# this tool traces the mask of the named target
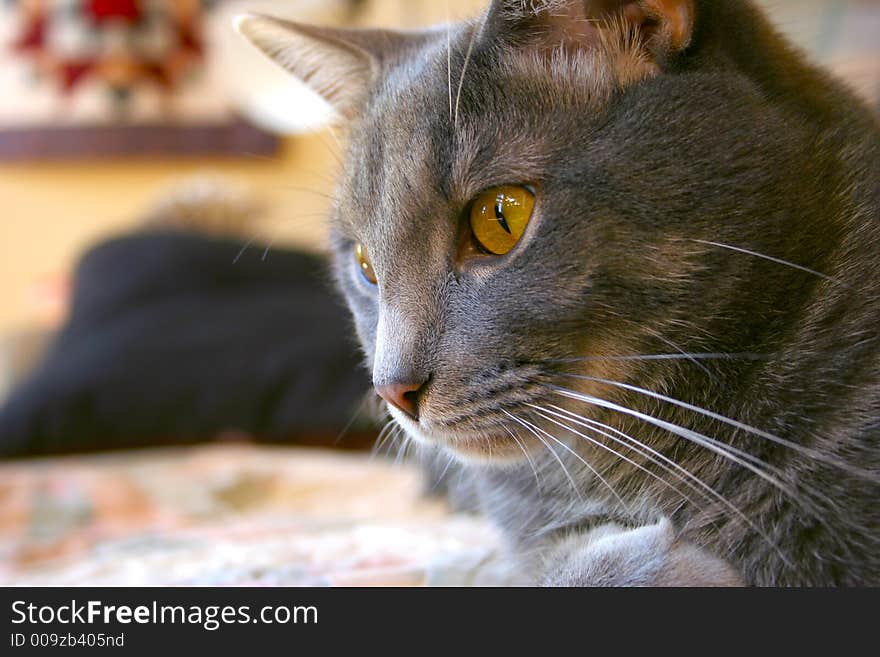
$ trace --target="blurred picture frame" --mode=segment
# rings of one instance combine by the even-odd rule
[[[221,0],[0,0],[0,127],[0,161],[65,160],[84,158],[188,156],[204,157],[267,156],[278,152],[280,139],[239,115],[212,67],[214,45],[210,23],[225,3]]]

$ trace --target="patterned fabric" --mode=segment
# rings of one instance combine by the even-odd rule
[[[31,56],[38,71],[55,78],[65,94],[71,93],[85,77],[92,75],[101,78],[123,101],[129,88],[147,81],[169,88],[175,87],[184,73],[201,62],[203,47],[199,28],[201,7],[197,1],[168,2],[151,0],[58,0],[21,3],[20,35],[11,44],[14,51]]]
[[[495,584],[509,581],[495,561],[496,535],[482,520],[451,515],[440,501],[422,498],[419,473],[357,456],[304,451],[223,446],[208,448],[0,465],[0,585],[406,585]]]
[[[175,115],[188,108],[189,94],[202,91],[208,83],[206,25],[213,0],[6,0],[0,3],[0,89],[8,95],[23,96],[0,113],[0,123],[29,123],[35,110],[44,120],[56,117],[73,118],[82,123],[123,119],[154,120]]]

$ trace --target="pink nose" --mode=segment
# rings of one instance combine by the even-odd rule
[[[375,386],[378,394],[388,403],[406,414],[414,420],[418,420],[418,396],[425,382],[415,383],[409,383],[393,382],[393,383]]]

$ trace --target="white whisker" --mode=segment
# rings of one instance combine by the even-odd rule
[[[837,279],[812,269],[778,258],[763,254],[740,247],[737,247],[717,242],[693,239],[692,241],[748,255],[762,259],[799,270],[844,287],[850,287]]]
[[[450,457],[445,467],[437,477],[431,489],[433,492],[441,484],[445,476],[448,472],[453,463],[456,461],[456,456],[453,452]]]
[[[446,9],[447,27],[446,31],[447,43],[447,71],[448,93],[449,115],[450,122],[453,122],[453,102],[452,79],[452,66],[451,62],[452,58],[451,49],[451,29],[449,0],[446,0]]]
[[[575,493],[579,499],[584,500],[577,484],[562,461],[559,456],[547,441],[542,438],[537,431],[537,428],[523,420],[516,417],[504,410],[501,411],[510,418],[525,428],[541,442],[548,450],[560,466],[563,472],[570,483]]]
[[[729,354],[715,353],[686,353],[684,354],[655,354],[611,356],[598,356],[549,360],[543,362],[550,363],[571,363],[584,362],[645,361],[688,360],[692,361],[709,360],[765,360],[771,358],[771,355],[748,353]]]
[[[594,476],[607,488],[627,513],[629,515],[635,517],[629,506],[604,477],[589,463],[580,455],[563,442],[559,440],[554,436],[540,427],[532,423],[527,423],[532,427],[557,444],[572,455],[593,473]],[[520,421],[526,422],[524,419]]]
[[[508,435],[515,441],[524,455],[532,470],[534,475],[537,490],[541,491],[541,484],[537,468],[527,448],[523,442],[511,429],[504,425],[503,428]]]
[[[787,494],[796,501],[798,497],[794,491],[780,480],[757,466],[762,464],[769,470],[778,474],[778,470],[764,463],[755,457],[703,434],[614,403],[599,398],[557,387],[550,386],[560,395],[631,416],[655,426],[703,447],[749,470]]]
[[[458,126],[459,107],[464,83],[464,82],[478,33],[480,32],[480,28],[475,26],[469,42],[458,86],[454,108],[454,115],[453,125],[456,130]]]
[[[384,425],[377,438],[372,451],[371,458],[374,458],[381,453],[386,442],[390,440],[393,445],[393,440],[392,436],[397,430],[399,428],[394,419],[391,419]]]
[[[402,436],[401,445],[398,447],[397,454],[394,460],[393,465],[396,467],[403,465],[406,460],[408,450],[412,441],[410,439],[405,429],[398,434],[398,437]]]
[[[358,405],[351,417],[344,427],[337,436],[334,442],[335,447],[339,445],[339,444],[348,433],[363,411],[363,410],[368,398],[365,396]]]
[[[253,237],[246,242],[242,248],[238,253],[234,259],[232,264],[235,265],[239,262],[249,248],[253,245],[257,238]]]
[[[727,498],[701,479],[676,462],[650,447],[634,437],[606,424],[581,416],[561,407],[551,404],[550,408],[556,409],[577,425],[593,431],[610,439],[615,440],[614,436],[607,432],[613,433],[643,449],[654,456],[657,460],[650,459],[668,473],[686,485],[691,490],[707,498],[713,498],[722,504],[722,506],[734,513],[735,519],[761,534],[761,530],[748,520],[744,512]],[[715,527],[715,523],[710,520],[711,524]]]
[[[717,383],[718,381],[717,377],[704,365],[698,360],[689,356],[688,352],[672,341],[654,331],[649,331],[654,337],[681,354],[686,359],[693,363],[706,374]]]
[[[757,428],[691,404],[639,387],[614,381],[583,375],[565,374],[569,377],[603,384],[637,393],[707,417],[792,450],[826,464],[843,469],[851,473],[866,476],[864,472],[841,463],[821,453]]]
[[[715,441],[698,433],[639,412],[602,399],[560,388],[551,385],[553,390],[562,396],[625,414],[663,429],[704,447],[754,472],[758,475],[772,483],[795,499],[798,499],[784,484],[745,461],[738,458],[713,444]],[[731,505],[731,509],[745,522],[775,549],[781,558],[787,565],[792,566],[791,562],[771,538],[738,509]]]
[[[600,441],[583,434],[572,427],[554,420],[550,415],[570,421],[574,420],[553,411],[529,404],[532,408],[536,409],[541,417],[605,450],[653,478],[672,490],[700,510],[703,508],[688,496],[661,477],[616,451]],[[616,439],[605,433],[589,427],[584,427],[608,438],[642,456],[646,456],[645,453],[620,440]],[[648,457],[651,462],[659,465],[657,461]]]

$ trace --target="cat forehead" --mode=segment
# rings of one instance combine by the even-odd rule
[[[599,112],[609,99],[614,86],[596,56],[556,52],[542,54],[474,48],[465,68],[460,61],[468,49],[469,34],[464,33],[449,52],[445,38],[416,58],[395,68],[377,89],[353,133],[340,195],[356,211],[337,213],[345,228],[361,228],[381,211],[384,217],[419,211],[418,202],[461,204],[488,187],[500,184],[535,182],[556,148],[567,143],[566,134]]]
[[[624,51],[605,48],[573,51],[564,47],[536,50],[486,43],[479,37],[480,25],[473,25],[444,37],[439,36],[404,60],[386,70],[367,107],[367,113],[380,120],[393,119],[395,109],[412,112],[413,116],[429,120],[457,122],[461,114],[476,107],[482,120],[491,120],[493,114],[485,114],[486,108],[497,114],[507,109],[539,114],[549,103],[578,105],[604,103],[625,81],[621,79],[621,67],[627,63]]]

